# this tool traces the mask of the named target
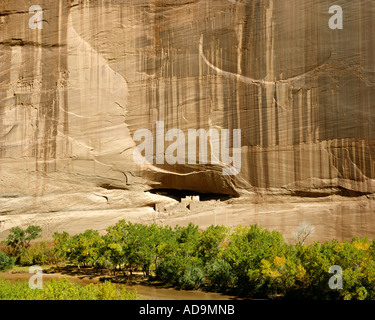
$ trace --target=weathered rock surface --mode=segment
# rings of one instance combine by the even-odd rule
[[[154,188],[177,189],[255,197],[266,193],[276,196],[359,196],[375,193],[375,105],[375,27],[375,7],[372,0],[355,1],[297,0],[189,0],[56,0],[0,0],[0,215],[65,211],[100,210],[148,206],[163,199],[142,192]],[[156,137],[156,121],[164,121],[166,131],[173,128],[182,130],[187,138],[189,129],[241,129],[241,171],[236,175],[223,175],[223,161],[217,163],[197,164],[184,163],[180,164],[137,164],[132,156],[138,142],[133,139],[135,131],[146,128]],[[331,5],[342,5],[344,17],[343,29],[330,30],[328,22],[332,15],[328,11]],[[39,5],[43,10],[42,30],[29,27],[31,5]],[[172,142],[165,142],[165,151]],[[366,199],[372,209],[372,200]]]

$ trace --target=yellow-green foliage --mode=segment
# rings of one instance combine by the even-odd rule
[[[93,283],[85,286],[81,286],[68,281],[66,278],[58,280],[53,279],[45,283],[42,289],[31,289],[27,282],[21,283],[22,282],[12,283],[0,278],[0,300],[136,300],[140,299],[136,292],[129,291],[123,286],[117,286],[109,282],[99,283],[95,284]]]
[[[229,291],[233,293],[256,298],[271,298],[275,297],[307,299],[375,299],[375,242],[365,238],[355,238],[350,241],[315,242],[307,246],[302,240],[294,245],[286,243],[280,232],[267,230],[256,225],[245,227],[240,226],[232,229],[224,226],[211,226],[202,232],[192,223],[185,227],[161,227],[154,224],[150,225],[134,224],[121,220],[115,225],[108,228],[106,235],[102,236],[95,230],[87,230],[83,233],[72,236],[66,233],[55,233],[53,253],[62,260],[81,265],[103,267],[131,272],[135,270],[142,270],[146,276],[151,274],[157,277],[160,281],[184,288],[196,288],[203,287]],[[343,273],[343,289],[333,291],[328,284],[333,274],[329,273],[329,268],[334,265],[341,266]],[[42,245],[33,255],[43,262],[46,250]],[[107,289],[104,297],[113,297],[113,291]]]

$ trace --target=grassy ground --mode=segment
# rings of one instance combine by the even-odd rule
[[[130,290],[124,286],[100,279],[97,275],[93,273],[86,275],[74,273],[74,269],[64,268],[60,269],[56,266],[44,265],[41,267],[43,273],[40,282],[42,286],[40,289],[31,289],[28,282],[36,275],[33,273],[29,273],[30,266],[15,266],[10,270],[4,272],[0,272],[0,300],[138,300],[144,298],[137,294],[136,290]],[[66,270],[65,274],[57,271],[61,271]]]
[[[136,292],[140,298],[144,298],[148,300],[228,300],[237,299],[236,297],[213,292],[207,292],[200,290],[180,290],[162,285],[155,282],[151,283],[142,278],[142,273],[135,273],[132,277],[124,278],[122,272],[117,272],[116,276],[107,271],[93,268],[80,268],[70,265],[57,266],[43,265],[43,283],[45,284],[53,280],[66,279],[70,282],[82,286],[86,286],[91,284],[103,283],[105,280],[110,281],[117,286],[124,286],[130,292]],[[0,279],[6,280],[14,284],[19,282],[28,284],[29,279],[33,275],[28,273],[29,267],[15,266],[14,268],[5,272],[0,272]]]
[[[108,281],[101,283],[93,283],[83,286],[73,283],[66,278],[60,279],[52,279],[47,282],[43,282],[41,288],[30,288],[29,283],[20,281],[14,282],[0,278],[0,300],[139,300],[140,296],[135,291],[129,291],[123,286],[119,287]]]

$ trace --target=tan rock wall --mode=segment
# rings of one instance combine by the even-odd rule
[[[152,188],[174,188],[239,195],[246,191],[267,191],[274,194],[341,194],[373,193],[375,189],[374,144],[374,89],[375,9],[371,0],[354,1],[264,0],[229,1],[225,0],[178,1],[114,0],[44,0],[22,1],[4,0],[0,3],[0,170],[0,189],[3,196],[40,198],[49,193],[62,194],[84,190],[81,206],[100,207],[102,200],[93,203],[90,197],[101,186],[137,190]],[[139,165],[132,160],[136,143],[132,138],[137,129],[149,129],[156,136],[156,121],[165,121],[165,131],[174,128],[181,129],[187,137],[188,129],[241,129],[241,170],[238,175],[223,176],[221,164]],[[334,4],[342,5],[344,15],[343,30],[331,30],[327,24],[331,16],[327,10]],[[28,24],[31,17],[29,10],[31,3],[43,7],[43,29],[30,29]],[[59,201],[56,210],[67,205],[69,199]]]

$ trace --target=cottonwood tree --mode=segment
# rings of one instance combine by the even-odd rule
[[[315,231],[315,227],[306,222],[302,222],[297,228],[297,229],[292,232],[292,237],[296,244],[304,244],[308,237],[312,235]]]
[[[31,225],[24,230],[19,227],[14,227],[10,229],[10,233],[5,241],[1,242],[6,244],[11,255],[15,256],[20,254],[23,249],[27,249],[30,245],[31,241],[39,237],[40,237],[40,232],[42,231],[41,227]]]

